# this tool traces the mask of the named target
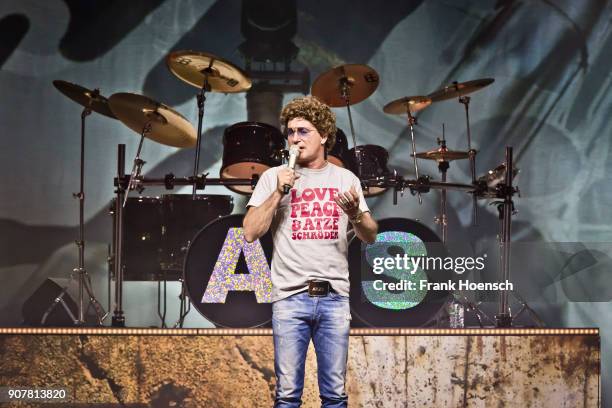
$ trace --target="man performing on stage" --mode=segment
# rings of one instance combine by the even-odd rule
[[[273,289],[273,331],[275,355],[276,389],[275,407],[299,407],[301,403],[307,348],[312,338],[317,358],[319,391],[323,407],[346,407],[348,398],[345,389],[345,382],[350,322],[347,230],[350,222],[358,238],[368,243],[375,242],[378,226],[371,216],[363,195],[359,179],[350,171],[326,161],[326,150],[333,148],[336,133],[335,116],[328,106],[312,96],[292,100],[282,111],[280,120],[285,129],[289,147],[297,146],[299,153],[295,170],[285,166],[272,168],[263,173],[248,204],[249,209],[244,219],[244,233],[247,241],[252,242],[272,228],[274,247],[271,270]]]

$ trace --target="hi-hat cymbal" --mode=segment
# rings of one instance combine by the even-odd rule
[[[174,75],[184,82],[200,89],[203,85],[206,77],[210,87],[207,91],[226,93],[234,93],[246,91],[251,88],[252,84],[246,73],[239,68],[217,56],[207,53],[188,50],[171,52],[166,58],[166,62],[169,69]]]
[[[424,109],[430,105],[432,101],[429,97],[423,96],[410,96],[397,99],[389,103],[384,106],[383,111],[388,114],[406,114],[409,110],[411,114],[416,113]]]
[[[436,102],[454,98],[469,94],[485,87],[494,82],[494,78],[485,78],[461,83],[455,82],[445,87],[435,91],[426,96],[431,97],[432,102]]]
[[[130,93],[115,93],[109,99],[109,103],[112,111],[121,122],[131,129],[139,134],[143,132],[144,127],[149,123],[151,126],[150,131],[144,136],[165,145],[176,147],[195,147],[197,139],[197,133],[189,121],[179,113],[173,109],[163,104],[141,95]]]
[[[377,89],[379,82],[379,77],[377,72],[369,66],[361,64],[345,64],[331,69],[319,75],[313,83],[311,93],[332,108],[346,106],[346,101],[343,95],[343,88],[347,89],[350,106],[364,100],[368,97]]]
[[[111,118],[117,119],[111,110],[107,98],[99,94],[99,90],[90,90],[79,85],[61,80],[54,80],[53,85],[63,94],[79,104],[96,112]]]
[[[431,151],[416,153],[415,157],[422,159],[437,161],[449,161],[465,159],[469,158],[469,152],[465,151],[454,151],[442,148]]]

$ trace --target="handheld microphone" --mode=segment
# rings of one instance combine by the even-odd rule
[[[300,154],[300,150],[298,146],[296,145],[292,145],[289,150],[289,154],[288,167],[293,170],[294,170],[296,163],[297,159],[298,159]],[[287,184],[283,186],[283,190],[284,194],[288,194],[291,188],[291,186]]]

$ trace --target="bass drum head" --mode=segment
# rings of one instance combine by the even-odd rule
[[[218,327],[245,328],[263,326],[269,326],[272,317],[271,286],[269,271],[272,254],[272,240],[270,232],[251,244],[246,243],[242,230],[243,213],[222,217],[207,224],[194,238],[186,255],[184,267],[184,283],[193,307],[205,318],[211,321]],[[262,299],[267,299],[268,303],[258,303],[255,291],[234,289],[240,284],[240,277],[235,275],[257,273],[259,288],[265,287],[268,293],[258,292]],[[211,283],[212,271],[222,272],[216,277],[233,275],[232,279]],[[248,263],[245,259],[245,245],[251,245],[247,250]],[[208,298],[203,302],[205,291]],[[265,258],[261,256],[261,247]]]
[[[429,282],[445,282],[451,279],[451,272],[440,270],[423,270],[419,268],[413,275],[406,269],[392,269],[379,274],[373,272],[373,258],[394,258],[398,255],[438,257],[446,258],[447,252],[437,235],[430,229],[417,221],[401,218],[389,218],[378,221],[379,229],[375,244],[365,245],[356,237],[352,239],[349,245],[350,296],[351,310],[354,316],[353,327],[421,327],[432,321],[448,299],[449,291],[436,291],[418,290],[419,280],[425,279]],[[380,284],[373,284],[376,280],[388,283],[404,280],[416,283],[416,290],[375,290]]]
[[[223,143],[224,147],[222,165],[219,176],[223,179],[230,179],[241,178],[250,179],[255,175],[260,176],[265,170],[282,164],[280,152],[285,146],[285,138],[278,128],[264,123],[256,122],[239,122],[224,130]],[[228,189],[241,194],[252,194],[253,190],[251,185],[231,186],[227,185]]]

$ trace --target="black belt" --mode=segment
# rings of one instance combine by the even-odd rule
[[[309,281],[308,288],[308,295],[312,297],[323,297],[327,296],[331,292],[335,292],[328,281],[318,281],[312,280],[314,281]]]

